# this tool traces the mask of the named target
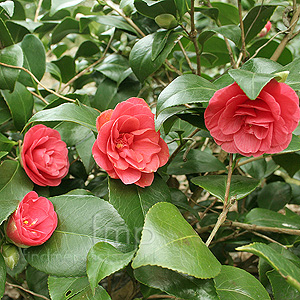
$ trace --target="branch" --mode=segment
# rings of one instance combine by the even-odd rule
[[[41,7],[43,0],[39,0],[35,14],[34,21],[35,22],[39,21],[38,20],[38,18]]]
[[[14,69],[17,69],[22,70],[29,74],[35,82],[43,88],[50,93],[51,93],[58,97],[71,102],[76,102],[76,100],[69,98],[59,94],[43,85],[31,72],[23,67],[16,66],[7,64],[0,62],[0,65],[6,67]]]
[[[34,296],[39,297],[46,300],[50,300],[50,299],[43,295],[38,294],[25,288],[22,286],[14,284],[7,282],[6,283],[7,285],[20,289]]]
[[[196,74],[196,72],[192,65],[192,64],[182,44],[180,40],[179,39],[178,43],[186,60],[193,74]]]
[[[241,0],[238,0],[238,6],[240,22],[241,35],[242,49],[243,58],[245,59],[247,56],[246,48],[245,43],[245,38],[244,27],[242,15],[242,11]]]

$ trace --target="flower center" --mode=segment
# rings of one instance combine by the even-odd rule
[[[120,150],[125,147],[127,147],[132,144],[133,140],[133,135],[129,133],[123,133],[119,135],[119,136],[115,141],[115,145],[118,150]]]

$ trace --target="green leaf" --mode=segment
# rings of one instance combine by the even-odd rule
[[[51,6],[50,15],[52,15],[58,11],[61,10],[65,8],[72,7],[84,1],[82,0],[51,0]]]
[[[287,154],[275,155],[274,154],[273,160],[274,160],[276,164],[280,165],[283,169],[285,169],[290,176],[291,177],[293,177],[296,172],[300,169],[300,155],[297,153],[285,153]]]
[[[168,174],[179,175],[190,174],[195,173],[212,172],[222,170],[226,170],[225,165],[218,160],[215,156],[206,152],[201,151],[197,149],[191,149],[188,154],[185,161],[183,159],[183,152],[175,157],[175,158],[168,167],[167,172]]]
[[[234,25],[225,25],[227,26],[222,26],[217,28],[211,29],[214,31],[220,34],[234,42],[237,46],[239,42],[241,37],[241,30],[238,26]]]
[[[23,64],[23,53],[21,47],[18,45],[12,45],[10,46],[0,50],[0,62],[10,65],[21,67]],[[5,90],[3,89],[8,89],[11,91],[13,91],[16,82],[19,74],[20,70],[2,66],[0,66],[0,89]]]
[[[286,153],[295,152],[300,150],[300,138],[297,136],[293,134],[292,137],[292,139],[288,147],[279,153]]]
[[[175,106],[166,109],[160,113],[157,117],[155,121],[155,126],[157,131],[159,130],[165,121],[166,121],[173,116],[174,116],[179,113],[182,112],[187,109],[185,106]]]
[[[227,175],[206,175],[208,176],[203,176],[192,178],[192,182],[197,185],[200,186],[224,202],[225,191],[226,191]],[[233,175],[232,178],[230,187],[229,198],[234,198],[237,200],[242,199],[256,189],[256,187],[260,184],[260,180],[255,179],[246,177],[239,175]]]
[[[0,99],[0,124],[2,124],[10,120],[11,119],[11,115],[8,107],[5,101],[1,96]]]
[[[92,108],[84,105],[80,105],[69,103],[65,103],[53,108],[40,111],[33,115],[33,117],[28,121],[27,126],[31,123],[35,122],[56,121],[67,121],[76,123],[89,128],[97,133],[96,124],[96,118],[99,116],[99,112]]]
[[[1,253],[0,254],[0,297],[2,298],[4,294],[5,290],[6,276],[6,267],[4,259]]]
[[[208,103],[210,99],[217,90],[215,86],[207,80],[199,76],[192,74],[187,74],[178,77],[174,80],[163,90],[159,96],[157,104],[157,117],[164,110],[171,107],[180,105],[196,103]]]
[[[59,69],[60,70],[61,78],[62,82],[65,83],[69,81],[71,79],[76,75],[75,64],[73,57],[65,55],[66,56],[63,56],[59,59],[55,61],[52,61],[52,63],[56,65]]]
[[[286,280],[275,270],[271,270],[273,271],[268,271],[267,274],[266,274],[272,286],[273,293],[275,298],[275,300],[287,299],[300,300],[300,294],[298,290],[292,286],[288,284]]]
[[[254,100],[256,99],[265,85],[272,79],[276,77],[276,75],[269,74],[265,73],[255,73],[248,71],[240,69],[234,69],[229,71],[229,74],[235,81],[248,97],[249,99]]]
[[[32,94],[27,90],[25,86],[18,82],[17,82],[13,91],[14,92],[10,92],[6,90],[2,90],[2,94],[10,110],[13,120],[15,126],[17,130],[21,131],[28,120],[32,115],[34,100]]]
[[[190,276],[167,269],[156,266],[144,266],[134,270],[134,274],[137,280],[144,284],[161,290],[169,294],[181,299],[194,300],[219,300],[214,283],[212,279],[201,279]]]
[[[24,35],[27,33],[29,34],[34,32],[35,30],[43,25],[43,23],[39,22],[34,22],[33,20],[27,19],[26,21],[20,20],[10,20],[7,22],[8,26],[12,33],[13,35],[14,33],[14,29],[19,29],[20,33],[19,32],[17,40],[21,39],[26,36]]]
[[[159,30],[154,34],[154,38],[152,46],[152,53],[151,57],[152,61],[154,61],[162,51],[164,48],[166,44],[168,38],[171,32],[170,30]]]
[[[0,166],[0,224],[17,208],[18,204],[24,197],[28,192],[32,191],[33,184],[28,178],[18,162],[10,160],[5,160]]]
[[[14,6],[15,6],[13,1],[7,1],[0,3],[0,7],[1,7],[6,11],[10,18],[11,16],[12,18],[14,11]]]
[[[291,285],[299,291],[300,291],[300,284],[299,280],[300,276],[300,269],[291,261],[287,259],[283,259],[281,254],[268,245],[260,243],[252,243],[254,244],[247,245],[240,247],[236,248],[237,251],[249,252],[254,254],[260,257],[265,259],[276,271],[280,272],[281,276],[284,276],[285,280]]]
[[[152,60],[152,47],[154,40],[155,34],[150,34],[143,38],[138,41],[133,47],[130,53],[129,58],[130,65],[134,73],[138,78],[142,82],[151,74],[159,69],[173,48],[175,44],[175,42],[178,37],[178,33],[172,32],[168,37],[166,44],[164,48],[155,60]]]
[[[180,17],[183,17],[186,12],[189,11],[189,10],[191,6],[191,1],[189,0],[174,0],[176,8],[177,8],[177,11]]]
[[[299,221],[287,216],[267,209],[261,208],[254,208],[246,215],[245,220],[246,223],[253,224],[261,226],[272,227],[284,228],[293,229],[300,229],[300,226]]]
[[[276,8],[276,5],[257,5],[250,10],[243,20],[245,36],[245,43],[248,44],[251,40],[257,36],[264,27],[269,20]]]
[[[46,72],[50,73],[53,77],[61,83],[62,81],[61,71],[60,71],[59,67],[55,64],[51,62],[47,62],[46,65]]]
[[[28,265],[26,269],[26,281],[30,290],[36,293],[49,297],[48,284],[48,274],[42,272]],[[40,300],[41,298],[36,296],[35,298],[36,300]]]
[[[274,73],[278,71],[282,68],[282,65],[277,62],[271,60],[266,58],[254,58],[249,60],[242,66],[243,71],[244,70],[246,70],[255,73],[267,73],[269,74]]]
[[[220,22],[223,26],[226,25],[233,24],[238,25],[239,23],[239,16],[238,9],[234,5],[226,3],[220,2],[212,2],[212,7],[216,8],[219,10],[219,14],[218,18]]]
[[[252,300],[256,299],[265,300],[271,300],[268,293],[263,286],[254,276],[242,269],[236,267],[223,265],[220,274],[214,278],[216,285],[217,292],[221,300],[233,299],[238,300]]]
[[[107,77],[114,81],[119,85],[122,81],[132,73],[128,60],[123,57],[123,56],[117,54],[113,54],[106,57],[96,70],[100,72]]]
[[[6,156],[9,152],[4,151],[0,151],[0,159]]]
[[[292,193],[291,186],[288,184],[284,182],[272,182],[272,183],[265,185],[263,189],[260,192],[257,199],[258,205],[261,208],[269,209],[275,211],[277,211],[284,207],[291,199]]]
[[[76,300],[82,299],[97,300],[111,300],[111,299],[105,290],[100,286],[97,287],[95,291],[91,291],[87,277],[59,277],[49,276],[48,281],[49,289],[52,300],[65,300],[69,299]]]
[[[23,51],[24,57],[24,62],[23,67],[30,71],[40,82],[45,72],[46,68],[46,57],[44,45],[42,44],[41,40],[34,35],[30,34],[26,35],[20,45]],[[26,86],[36,87],[37,83],[33,80],[29,74],[22,70],[19,77],[18,81],[22,83]]]
[[[134,250],[134,243],[133,238],[123,220],[111,204],[97,197],[90,195],[78,195],[73,193],[50,198],[54,206],[58,216],[58,225],[55,231],[49,240],[43,245],[26,249],[25,256],[28,262],[34,267],[48,274],[58,276],[81,276],[85,275],[86,269],[86,257],[91,247],[101,241],[109,243],[122,252],[128,252]]]
[[[144,188],[139,187],[135,185],[125,185],[119,180],[109,179],[109,200],[125,221],[129,228],[133,233],[136,238],[139,238],[140,233],[143,227],[145,217],[149,209],[155,204],[159,202],[171,202],[171,197],[169,189],[165,182],[158,176],[156,176],[151,186]]]
[[[0,133],[0,150],[3,151],[9,151],[7,152],[11,151],[12,147],[18,144],[18,143],[9,139],[4,135]]]
[[[107,243],[103,242],[99,242],[92,247],[89,252],[87,258],[87,273],[92,291],[97,287],[98,283],[99,282],[106,277],[123,268],[129,264],[134,255],[136,250],[126,253],[121,252],[111,245]]]
[[[176,11],[176,6],[174,0],[161,0],[157,1],[149,0],[134,0],[134,4],[138,12],[143,15],[149,17],[153,19],[157,16],[163,14],[171,14],[176,17],[177,16]]]
[[[87,40],[80,44],[80,45],[77,50],[75,55],[75,59],[79,57],[91,57],[96,54],[100,54],[101,52],[97,44],[91,41]],[[67,49],[69,48],[66,45]]]
[[[169,203],[161,202],[154,205],[148,212],[146,216],[140,244],[138,251],[131,266],[135,269],[146,265],[159,266],[202,279],[215,277],[220,271],[220,264],[190,225],[186,221],[176,207]]]
[[[240,166],[241,169],[248,174],[253,177],[257,179],[263,179],[267,171],[267,163],[265,159],[259,159],[261,160],[252,161],[247,163],[247,164]],[[239,162],[241,163],[246,160],[248,160],[248,158],[244,157],[246,158],[242,158]]]
[[[207,7],[201,6],[203,7],[195,7],[195,11],[200,12],[204,15],[207,16],[216,21],[218,20],[219,13],[219,9],[217,8],[211,7]]]
[[[52,33],[51,40],[51,44],[56,44],[69,34],[72,33],[79,33],[79,22],[76,20],[70,17],[67,17],[61,21],[54,29]]]
[[[1,44],[5,47],[7,47],[13,45],[14,43],[13,39],[4,21],[0,17],[0,38]]]
[[[300,58],[295,58],[294,60],[287,65],[281,69],[277,71],[289,71],[289,74],[287,79],[285,83],[289,85],[292,88],[297,91],[300,90],[300,83],[299,76],[300,72],[299,70],[300,62]]]

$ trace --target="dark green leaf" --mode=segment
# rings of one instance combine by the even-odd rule
[[[274,75],[263,73],[255,73],[248,71],[240,69],[234,69],[229,71],[229,74],[235,81],[248,97],[249,99],[254,100],[256,99],[265,85],[272,79],[276,77],[276,75]]]
[[[26,281],[30,290],[36,293],[44,296],[49,298],[48,283],[48,274],[42,272],[34,268],[29,265],[26,270]],[[34,299],[38,300],[42,299],[39,297],[35,296]]]
[[[74,6],[84,1],[82,0],[51,0],[51,7],[50,14],[52,15],[58,11],[63,9],[66,8]]]
[[[12,17],[14,12],[14,2],[12,1],[7,1],[0,3],[0,7],[2,7],[7,13],[10,17]]]
[[[219,300],[213,280],[209,279],[201,279],[186,275],[187,274],[178,273],[168,269],[155,266],[144,266],[135,270],[134,274],[138,281],[144,284],[161,290],[169,294],[181,299],[196,300]]]
[[[243,171],[247,173],[253,177],[257,179],[261,179],[265,176],[267,169],[267,163],[265,159],[259,159],[261,160],[252,161],[247,163],[247,164],[240,166],[240,167]],[[238,162],[241,163],[249,158],[243,158]]]
[[[62,56],[59,60],[53,61],[51,62],[54,64],[59,68],[61,74],[62,82],[65,83],[67,82],[74,77],[76,73],[75,64],[73,57],[64,55],[66,56]]]
[[[160,266],[166,268],[198,278],[211,278],[216,276],[220,271],[220,264],[200,238],[174,205],[165,202],[161,202],[154,205],[148,212],[146,216],[139,249],[133,261],[132,266],[135,269],[143,266],[150,265]]]
[[[177,8],[177,12],[181,18],[182,17],[183,17],[186,12],[189,11],[189,10],[191,6],[191,1],[189,0],[174,0],[176,8]]]
[[[291,261],[287,259],[283,259],[281,254],[279,253],[268,245],[260,243],[254,243],[252,244],[243,246],[236,249],[238,251],[243,251],[252,253],[260,257],[265,259],[275,270],[280,272],[281,276],[284,276],[286,281],[300,292],[300,281],[299,283],[300,275],[300,269]]]
[[[159,96],[157,104],[157,115],[161,114],[162,111],[168,108],[175,106],[187,104],[198,103],[208,103],[210,99],[217,90],[215,86],[207,80],[203,78],[193,74],[187,74],[178,77],[174,80],[163,90]]]
[[[139,238],[140,233],[142,229],[144,223],[144,219],[148,211],[152,206],[158,202],[171,202],[171,197],[169,189],[165,182],[158,176],[156,176],[151,186],[145,188],[141,188],[135,185],[125,185],[119,180],[110,179],[109,182],[110,203],[114,206],[121,216],[125,221],[129,228],[133,233],[136,238]]]
[[[239,27],[235,25],[225,25],[227,26],[223,26],[216,28],[215,28],[212,30],[220,34],[234,42],[237,46],[239,42],[241,37],[241,31]]]
[[[270,74],[279,71],[282,67],[283,66],[276,62],[266,58],[254,58],[249,60],[242,66],[243,71],[244,70],[246,70],[255,73],[266,73]]]
[[[2,91],[2,95],[4,98],[10,110],[13,121],[16,128],[21,131],[28,120],[32,115],[34,100],[32,94],[27,90],[25,86],[18,82],[17,82],[15,86],[14,91],[10,93],[9,91],[5,90]]]
[[[87,258],[87,273],[92,291],[97,287],[98,283],[99,282],[106,277],[127,266],[135,254],[135,250],[127,253],[124,253],[118,250],[110,244],[103,242],[99,242],[92,247],[89,252]]]
[[[206,176],[202,176],[193,178],[192,181],[195,184],[200,186],[221,200],[224,201],[225,192],[226,188],[227,176],[225,175],[210,175]],[[260,182],[260,180],[249,178],[239,175],[233,175],[232,177],[229,195],[229,199],[234,198],[237,200],[242,199],[256,189]]]
[[[195,11],[200,12],[204,15],[209,17],[214,20],[217,21],[219,16],[219,10],[218,8],[210,7],[195,7]]]
[[[277,155],[273,157],[273,160],[279,165],[286,170],[290,177],[293,177],[296,172],[300,169],[300,155],[296,153],[287,153],[285,154]]]
[[[231,266],[227,266],[223,265],[220,274],[214,278],[216,285],[217,292],[221,300],[227,300],[231,299],[240,300],[252,300],[256,299],[265,300],[271,300],[268,293],[263,286],[254,276],[242,269]]]
[[[212,172],[222,170],[226,170],[225,165],[221,163],[218,159],[211,154],[196,149],[192,149],[188,154],[185,162],[183,159],[183,152],[175,157],[175,158],[168,167],[167,172],[168,174],[179,175],[190,174],[195,173]]]
[[[11,115],[8,107],[5,101],[1,96],[0,99],[0,124],[2,124],[10,120],[11,119]]]
[[[24,57],[24,62],[23,67],[30,71],[38,80],[41,80],[45,72],[46,68],[46,58],[45,49],[40,39],[35,36],[30,34],[31,35],[26,35],[21,43],[21,47],[23,51]],[[37,84],[31,77],[30,75],[23,71],[21,71],[18,81],[22,83],[27,86],[35,87]]]
[[[246,44],[256,37],[264,27],[272,15],[276,8],[276,6],[274,5],[259,5],[254,7],[248,12],[248,13],[243,20],[244,25],[245,39]]]
[[[225,25],[234,24],[236,25],[239,24],[239,15],[237,7],[231,4],[220,2],[212,2],[212,7],[216,8],[219,10],[219,14],[218,18],[223,26]]]
[[[178,113],[179,113],[187,109],[186,107],[182,106],[175,106],[166,109],[158,115],[155,121],[155,124],[156,130],[159,130],[165,121],[174,116]]]
[[[69,49],[67,45],[63,43],[59,43],[59,44],[53,46],[53,48],[52,53],[58,58],[60,58],[63,54],[64,53]],[[75,58],[77,58],[76,54],[77,56],[78,49],[75,56]]]
[[[127,226],[112,205],[102,199],[89,195],[81,195],[68,194],[50,198],[54,206],[58,216],[58,225],[55,231],[49,240],[43,245],[26,249],[25,255],[28,262],[34,267],[46,273],[57,276],[81,276],[85,274],[86,270],[86,257],[91,247],[95,244],[101,241],[110,243],[119,250],[123,252],[128,252],[134,250],[134,245],[133,238],[129,231]]]
[[[157,1],[149,0],[134,0],[134,4],[138,12],[146,16],[154,19],[157,16],[163,14],[171,14],[176,17],[177,16],[176,11],[176,6],[174,2],[174,0],[161,0]]]
[[[1,17],[0,19],[0,40],[2,45],[6,47],[13,45],[14,43],[13,39],[6,25],[2,19]]]
[[[97,44],[91,41],[87,40],[86,40],[79,46],[77,51],[76,52],[75,59],[79,57],[91,57],[96,54],[100,54],[100,50]],[[67,49],[69,48],[66,45]]]
[[[14,28],[19,28],[20,32],[22,32],[22,35],[24,35],[24,37],[27,32],[29,33],[33,33],[35,30],[43,25],[43,23],[39,22],[34,22],[33,20],[27,19],[26,21],[20,20],[11,20],[7,22],[8,26],[10,29],[11,30]],[[13,31],[12,34],[14,34]],[[19,41],[19,38],[18,39]]]
[[[9,152],[4,151],[0,151],[0,159],[6,156]]]
[[[62,81],[61,71],[60,71],[59,67],[55,64],[51,62],[47,62],[46,65],[46,72],[50,73],[53,77],[61,83]]]
[[[270,281],[275,299],[276,300],[291,299],[296,300],[300,300],[300,294],[298,290],[292,286],[288,284],[284,278],[275,270],[274,270],[267,272],[267,276]]]
[[[165,46],[163,50],[158,56],[155,60],[152,60],[152,47],[154,40],[155,34],[150,34],[138,41],[133,47],[130,53],[129,59],[130,65],[134,73],[138,78],[142,82],[150,75],[161,67],[161,66],[173,48],[175,42],[178,37],[178,33],[173,32],[169,35]]]
[[[28,192],[32,191],[33,184],[28,178],[18,162],[10,160],[5,160],[0,166],[0,224],[15,210],[18,204]]]
[[[300,229],[300,225],[299,221],[287,216],[267,209],[261,208],[254,208],[246,215],[245,220],[246,223],[254,224],[256,225],[270,227],[286,228],[293,229]]]
[[[4,294],[5,290],[6,276],[6,267],[4,259],[1,253],[0,254],[0,297],[2,298]]]
[[[152,47],[152,53],[151,57],[152,61],[154,61],[162,51],[164,48],[168,39],[169,35],[172,32],[168,30],[158,30],[154,35],[154,37]]]
[[[0,50],[0,62],[10,65],[21,67],[23,64],[23,53],[21,47],[18,45],[14,45],[10,46]],[[0,66],[0,89],[5,90],[3,89],[8,89],[11,91],[13,90],[17,79],[20,72],[20,70],[2,66]]]
[[[105,290],[100,286],[97,287],[95,291],[91,291],[87,277],[68,277],[70,278],[63,277],[59,277],[49,276],[48,282],[50,294],[52,300],[66,300],[70,299],[75,300],[80,300],[84,299],[91,300],[111,300],[111,299]]]
[[[74,104],[70,103],[66,103],[50,109],[46,109],[38,112],[29,120],[26,126],[33,122],[56,121],[67,121],[76,123],[89,128],[97,133],[96,124],[96,118],[99,116],[99,112],[94,109],[87,106]]]
[[[27,23],[24,24],[24,21],[17,21],[9,20],[5,23],[15,43],[18,43],[22,41],[26,34],[30,34],[31,33],[30,30],[28,30],[26,26],[23,26]],[[20,24],[17,23],[21,22],[20,23]]]
[[[61,41],[64,37],[71,33],[79,33],[79,22],[76,20],[70,17],[67,17],[55,27],[52,34],[51,39],[51,44],[56,44]]]
[[[3,151],[9,151],[7,152],[11,151],[12,147],[15,145],[17,145],[17,142],[15,142],[7,138],[7,137],[0,133],[0,150]]]

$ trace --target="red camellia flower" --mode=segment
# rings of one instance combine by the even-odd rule
[[[65,143],[61,140],[61,136],[57,130],[52,129],[40,124],[41,125],[36,125],[29,129],[25,135],[21,152],[22,164],[26,173],[33,182],[41,186],[57,186],[61,183],[61,179],[67,175],[69,167],[68,151]]]
[[[114,110],[109,110],[104,112],[98,117],[97,122],[98,135],[92,149],[93,156],[97,164],[105,170],[111,178],[121,179],[123,183],[128,184],[134,183],[141,187],[150,186],[154,178],[154,172],[168,161],[169,151],[166,144],[160,136],[159,132],[155,132],[154,116],[146,102],[142,99],[138,98],[131,98],[118,104]]]
[[[204,115],[206,127],[210,132],[216,143],[229,153],[239,153],[245,156],[259,156],[265,153],[277,153],[285,149],[289,144],[291,140],[293,131],[297,126],[300,118],[299,99],[293,89],[284,83],[280,83],[273,79],[262,89],[259,95],[255,100],[250,100],[238,85],[234,83],[217,91],[211,99]]]
[[[19,204],[17,209],[9,218],[6,229],[6,235],[13,243],[20,247],[24,247],[41,245],[50,238],[57,225],[57,215],[51,202],[46,197],[38,197],[36,192],[33,191],[26,194],[22,201]]]

